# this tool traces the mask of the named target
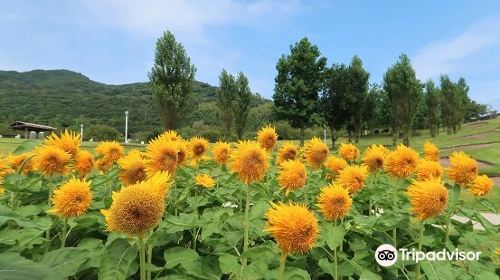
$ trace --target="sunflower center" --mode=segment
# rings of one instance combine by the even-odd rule
[[[439,201],[442,203],[445,203],[446,201],[446,199],[444,195],[440,195],[439,197]]]
[[[203,146],[199,145],[196,147],[195,147],[194,151],[196,155],[201,155],[204,151],[205,150]]]
[[[339,207],[343,206],[345,203],[345,202],[344,198],[339,197],[334,199],[333,198],[332,203],[333,205]]]

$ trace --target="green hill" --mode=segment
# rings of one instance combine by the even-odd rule
[[[147,134],[163,129],[153,99],[151,90],[148,83],[136,83],[120,85],[109,85],[93,81],[82,74],[66,70],[36,70],[27,72],[0,71],[0,134],[13,134],[6,126],[17,120],[45,124],[60,128],[68,128],[79,130],[81,122],[87,127],[100,124],[105,124],[123,132],[125,110],[129,111],[130,132],[138,138],[144,138]],[[196,82],[193,91],[192,106],[193,110],[182,125],[186,134],[193,130],[204,130],[217,129],[217,119],[215,103],[215,99],[217,88],[206,83]],[[257,96],[253,105],[257,105],[269,102]],[[211,133],[217,135],[217,131]]]

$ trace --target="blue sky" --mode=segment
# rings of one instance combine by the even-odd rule
[[[454,79],[464,76],[470,86],[470,97],[500,110],[500,1],[489,0],[475,1],[443,0],[439,1],[284,1],[276,0],[234,1],[230,0],[194,1],[181,0],[163,1],[102,0],[72,1],[25,1],[1,0],[0,5],[0,70],[67,69],[79,72],[96,81],[113,84],[146,81],[148,72],[152,65],[156,40],[164,30],[171,30],[184,45],[198,71],[195,79],[215,85],[222,67],[233,73],[243,71],[249,78],[252,89],[267,97],[272,96],[276,72],[275,65],[281,54],[288,53],[290,45],[305,36],[318,46],[323,55],[328,58],[328,63],[348,63],[354,54],[361,57],[367,70],[371,73],[370,82],[379,84],[387,68],[395,62],[401,52],[409,54],[420,80],[436,79],[444,72]]]

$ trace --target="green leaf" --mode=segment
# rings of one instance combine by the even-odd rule
[[[18,154],[31,151],[34,150],[35,147],[39,145],[39,142],[37,141],[29,140],[25,140],[18,146],[16,148],[13,153],[16,154]]]
[[[235,274],[240,271],[241,267],[236,256],[230,254],[224,253],[218,257],[219,261],[221,270],[224,274],[230,274],[235,273]]]
[[[0,280],[25,280],[42,279],[49,275],[49,268],[45,265],[36,263],[17,254],[12,252],[5,252],[0,254]]]
[[[318,261],[318,265],[323,271],[324,272],[332,276],[333,278],[334,274],[333,267],[332,263],[331,263],[327,260],[329,259],[323,258]]]
[[[328,247],[332,250],[340,246],[344,238],[345,232],[343,225],[340,225],[336,226],[331,223],[325,223],[323,226],[321,234],[323,240],[325,240]]]
[[[498,228],[490,222],[479,213],[476,213],[475,217],[484,228],[490,233],[494,233],[498,232]]]
[[[99,270],[98,279],[109,280],[120,280],[126,278],[131,265],[136,258],[138,252],[137,248],[124,239],[115,239],[110,245],[106,247],[102,258]]]
[[[289,268],[285,267],[284,279],[291,280],[309,280],[311,279],[309,273],[306,271],[298,268],[292,267]]]
[[[180,264],[184,267],[189,265],[189,264],[197,261],[199,257],[198,253],[195,251],[191,249],[182,247],[173,247],[175,248],[171,248],[164,251],[164,257],[166,261],[166,268],[167,268],[171,269]]]
[[[40,263],[46,265],[50,268],[50,279],[66,279],[70,276],[77,274],[81,265],[87,261],[88,255],[88,250],[77,248],[67,247],[69,248],[63,248],[56,250],[50,252],[44,256]]]
[[[485,198],[481,198],[479,201],[480,204],[488,209],[488,210],[493,212],[494,213],[498,213],[498,212],[497,208],[495,204],[489,200]]]
[[[378,275],[369,270],[365,270],[361,273],[360,278],[360,280],[376,280],[381,279],[379,280],[383,279]]]

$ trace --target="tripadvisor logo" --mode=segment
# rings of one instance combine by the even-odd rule
[[[478,260],[481,253],[480,251],[475,252],[473,251],[461,251],[457,249],[453,251],[448,251],[444,249],[440,251],[434,251],[426,252],[418,251],[414,248],[410,249],[405,248],[401,248],[398,250],[393,246],[389,244],[382,244],[376,249],[375,254],[375,259],[378,264],[382,266],[387,267],[394,265],[398,259],[398,255],[400,255],[400,259],[404,261],[409,260],[415,261],[417,263],[424,260],[431,261],[462,261],[467,260],[469,261]]]

